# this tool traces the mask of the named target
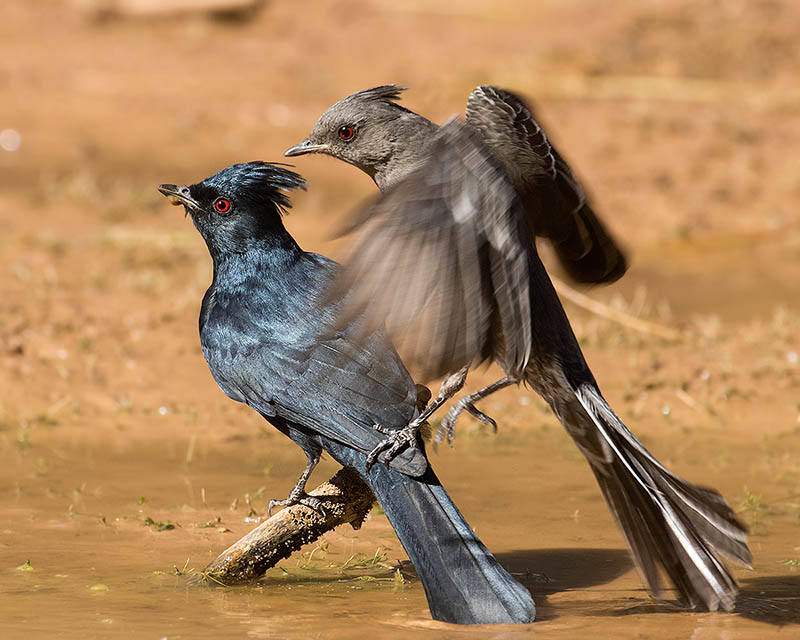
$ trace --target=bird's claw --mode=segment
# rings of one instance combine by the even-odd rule
[[[452,407],[441,423],[434,439],[434,444],[438,445],[446,438],[448,445],[452,446],[453,441],[455,437],[455,425],[462,412],[465,410],[483,423],[491,425],[494,433],[497,433],[497,424],[495,420],[475,407],[475,405],[462,398]]]
[[[419,432],[420,424],[415,419],[399,431],[386,428],[378,424],[372,426],[381,433],[386,434],[386,438],[370,451],[366,460],[366,469],[367,474],[378,460],[380,455],[385,452],[385,456],[384,463],[388,465],[399,453],[406,445],[411,446],[415,446],[417,442],[417,436]]]
[[[299,492],[292,491],[286,499],[282,500],[270,500],[267,510],[268,516],[271,516],[272,509],[277,506],[290,507],[299,504],[304,506],[326,519],[328,514],[321,499],[308,494],[303,491]]]

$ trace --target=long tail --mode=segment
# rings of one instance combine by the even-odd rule
[[[445,491],[431,468],[420,478],[411,478],[381,464],[375,465],[367,475],[364,468],[365,455],[328,440],[323,440],[323,446],[341,463],[356,468],[373,491],[416,569],[425,591],[432,617],[437,620],[459,624],[528,623],[535,618],[535,605],[529,592],[502,567],[478,538]]]
[[[636,563],[650,590],[656,594],[660,593],[659,566],[663,569],[689,606],[705,605],[709,610],[733,610],[737,589],[736,582],[723,563],[721,554],[747,565],[752,561],[746,542],[746,529],[720,494],[714,490],[695,486],[673,475],[651,455],[608,406],[593,381],[571,384],[558,364],[526,374],[526,381],[546,398],[589,462],[599,485],[632,551]]]

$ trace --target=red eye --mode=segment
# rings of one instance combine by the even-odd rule
[[[218,213],[224,214],[230,211],[232,205],[230,201],[224,198],[219,198],[214,202],[214,207]]]
[[[352,140],[355,134],[355,128],[351,126],[342,126],[338,131],[338,135],[340,139],[344,141],[348,141]]]

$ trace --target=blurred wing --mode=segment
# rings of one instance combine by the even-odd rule
[[[357,235],[335,293],[347,297],[344,323],[365,312],[371,329],[383,322],[409,368],[425,380],[458,370],[461,366],[490,359],[503,345],[505,365],[521,370],[530,356],[531,330],[528,271],[529,253],[536,250],[528,238],[521,202],[488,148],[471,128],[452,119],[441,127],[425,160],[397,185],[383,194],[357,221]]]
[[[613,282],[624,274],[627,268],[627,260],[593,210],[583,189],[567,164],[550,142],[530,109],[521,98],[510,92],[490,86],[478,86],[468,98],[466,114],[467,123],[477,129],[504,167],[523,200],[529,223],[534,234],[550,238],[565,270],[575,281],[595,283]]]

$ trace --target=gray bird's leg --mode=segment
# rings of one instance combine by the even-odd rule
[[[507,376],[481,389],[458,400],[442,421],[434,440],[435,445],[441,443],[446,434],[447,441],[451,446],[455,435],[455,424],[462,411],[466,410],[484,424],[491,424],[495,433],[497,429],[497,424],[495,420],[475,407],[474,403],[499,390],[508,386],[519,383],[519,378]]]
[[[280,506],[289,507],[297,504],[301,504],[318,513],[323,517],[327,517],[326,512],[322,504],[322,500],[306,493],[305,486],[310,476],[320,459],[321,452],[318,450],[311,452],[305,451],[309,461],[297,482],[290,492],[287,498],[283,500],[270,500],[267,511],[269,517],[274,506]]]
[[[367,472],[372,467],[382,453],[386,451],[384,461],[387,465],[405,446],[415,446],[421,425],[431,416],[448,400],[464,386],[469,366],[465,366],[457,372],[448,376],[443,382],[435,399],[415,418],[406,426],[398,430],[391,430],[377,424],[373,426],[378,431],[387,435],[367,456],[366,466]]]

